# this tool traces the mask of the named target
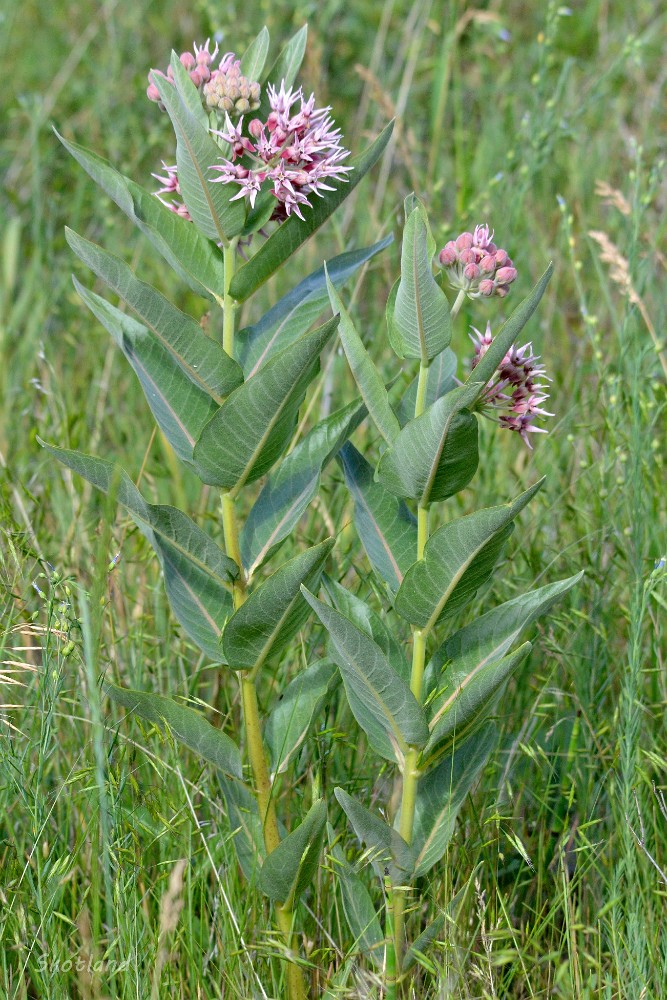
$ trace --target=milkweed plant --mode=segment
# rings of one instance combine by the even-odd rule
[[[219,531],[205,532],[183,509],[147,502],[126,472],[107,460],[44,444],[56,458],[125,507],[157,554],[172,611],[191,640],[240,692],[241,721],[226,732],[178,700],[105,682],[105,691],[119,705],[167,731],[217,769],[242,876],[268,900],[283,944],[285,995],[294,1000],[311,996],[303,947],[303,905],[322,877],[334,880],[349,927],[342,951],[374,974],[388,998],[405,993],[409,971],[443,930],[444,914],[425,927],[419,887],[447,850],[461,805],[497,742],[492,717],[505,685],[532,649],[521,633],[575,584],[576,577],[550,584],[466,620],[463,614],[492,576],[518,517],[540,489],[541,481],[493,507],[458,514],[478,465],[478,420],[492,417],[524,447],[545,427],[549,380],[530,344],[517,345],[551,277],[551,265],[497,332],[475,330],[459,379],[452,341],[454,321],[466,297],[483,307],[512,293],[517,266],[483,223],[437,248],[423,204],[412,194],[405,201],[400,273],[385,304],[388,342],[397,358],[388,389],[340,295],[344,284],[392,240],[334,256],[281,297],[264,316],[241,328],[244,306],[350,195],[383,153],[392,132],[391,123],[363,152],[350,156],[330,111],[295,84],[307,42],[305,27],[292,38],[265,73],[270,38],[265,27],[240,59],[207,44],[173,56],[166,72],[151,70],[147,95],[174,127],[176,160],[156,169],[157,192],[145,190],[84,147],[61,137],[62,144],[153,245],[177,278],[221,312],[221,343],[107,250],[68,230],[71,250],[136,314],[134,318],[74,279],[80,297],[113,338],[135,372],[158,427],[180,461],[220,494]],[[329,800],[301,789],[307,740],[332,698],[345,699],[362,741],[384,779],[361,800],[340,786]],[[306,546],[299,532],[303,516],[317,498],[324,468],[336,459],[353,505],[354,526],[374,579],[378,603],[372,608],[327,571],[335,537]],[[299,412],[320,369],[320,355],[340,343],[359,393],[300,435]],[[364,420],[378,444],[362,454],[349,439]],[[304,668],[298,634],[305,628],[315,634],[306,647],[321,654]],[[276,692],[274,664],[288,661],[290,682]],[[314,322],[329,306],[333,317],[313,329]],[[286,559],[283,545],[289,537],[297,554]]]

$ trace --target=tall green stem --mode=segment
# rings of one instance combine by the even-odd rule
[[[412,842],[416,800],[419,776],[418,762],[419,752],[416,748],[410,748],[406,755],[402,776],[403,780],[399,832],[407,844]],[[410,688],[418,703],[422,703],[426,647],[425,637],[420,629],[413,629],[413,649]],[[395,959],[399,975],[404,946],[405,910],[405,892],[397,889],[393,899],[394,945]],[[418,513],[417,558],[422,560],[429,535],[429,506],[419,505]],[[424,412],[427,393],[428,366],[422,362],[420,368],[415,409],[415,418]]]
[[[234,356],[235,321],[237,304],[229,292],[235,271],[237,245],[239,239],[233,239],[223,248],[224,272],[223,324],[223,348],[230,357]]]
[[[242,707],[246,746],[253,776],[255,797],[262,823],[263,838],[267,855],[275,850],[281,842],[268,765],[262,738],[262,731],[255,680],[252,671],[242,671],[240,675]],[[238,609],[246,599],[247,580],[241,557],[238,525],[234,497],[223,491],[221,500],[223,529],[227,554],[234,560],[238,568],[238,575],[233,585],[234,608]],[[230,357],[234,357],[235,341],[235,325],[237,304],[229,292],[235,269],[237,240],[233,240],[224,247],[223,349]],[[292,908],[288,905],[276,907],[277,922],[288,952],[297,950]],[[306,1000],[306,989],[300,967],[288,959],[286,971],[288,1000]]]

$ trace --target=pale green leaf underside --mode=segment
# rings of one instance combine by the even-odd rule
[[[285,295],[260,319],[252,325],[241,330],[238,337],[239,343],[238,358],[248,378],[275,352],[284,348],[305,333],[329,304],[324,267],[320,267],[305,278]],[[331,281],[338,289],[357,272],[363,265],[387,247],[394,240],[391,234],[370,247],[346,252],[331,259],[326,265]]]
[[[331,655],[340,670],[351,710],[376,752],[386,759],[401,763],[409,746],[423,747],[428,739],[428,728],[423,711],[417,702],[408,685],[394,670],[383,652],[374,640],[338,611],[319,600],[304,588],[304,596],[326,629],[331,641]]]
[[[241,58],[241,74],[251,81],[260,81],[268,53],[270,41],[270,36],[267,27],[263,26],[260,32],[250,44]]]
[[[253,885],[266,855],[263,834],[263,826],[255,797],[250,788],[241,781],[228,777],[222,771],[218,771],[218,778],[224,795],[231,837],[242,872],[247,881]]]
[[[380,617],[362,600],[350,592],[334,580],[324,576],[323,585],[335,608],[361,630],[371,637],[380,648],[397,674],[409,685],[410,681],[410,667],[406,660],[402,647]]]
[[[307,38],[307,25],[303,25],[292,37],[283,48],[265,76],[265,84],[272,83],[278,90],[283,80],[286,88],[291,87],[294,83],[304,58]],[[266,121],[271,109],[268,94],[268,89],[266,85],[261,88],[260,108],[252,114],[262,121]]]
[[[346,484],[354,500],[354,520],[357,531],[373,568],[380,579],[394,592],[398,590],[408,569],[415,561],[417,553],[417,522],[403,500],[399,499],[374,480],[373,468],[348,441],[339,452],[339,459],[345,476]]]
[[[224,662],[221,640],[223,627],[232,610],[232,598],[228,587],[238,573],[237,565],[186,514],[174,507],[147,503],[125,472],[106,460],[43,444],[60,461],[127,508],[158,555],[163,569],[167,594],[175,616],[191,638],[214,662]]]
[[[464,669],[458,669],[455,660],[446,670],[438,694],[430,706],[430,723],[431,735],[423,754],[424,761],[430,765],[435,747],[439,747],[439,753],[443,752],[442,744],[457,744],[466,739],[481,726],[485,718],[493,708],[504,685],[529,654],[532,647],[530,642],[526,642],[512,653],[468,672]]]
[[[203,428],[218,407],[210,395],[196,385],[186,374],[170,353],[148,329],[82,285],[74,277],[74,284],[83,301],[111,335],[134,370],[142,386],[148,403],[158,425],[180,459],[191,464],[194,446]]]
[[[222,296],[224,285],[224,271],[222,254],[218,247],[204,236],[196,227],[162,204],[156,196],[120,173],[107,161],[76,143],[67,141],[56,132],[61,142],[92,178],[150,241],[167,262],[194,291],[209,299]]]
[[[456,385],[455,375],[457,366],[457,358],[451,348],[446,348],[430,362],[425,403],[425,407],[429,406],[442,396],[453,390]],[[402,428],[414,417],[419,377],[417,374],[401,394],[400,400],[394,408]]]
[[[156,289],[137,278],[128,266],[120,259],[66,228],[66,238],[73,251],[90,268],[137,313],[147,327],[191,381],[218,403],[243,381],[242,369],[217,343],[204,334],[197,321],[174,306]]]
[[[382,968],[384,952],[384,937],[379,918],[367,889],[361,879],[347,862],[339,844],[335,843],[331,851],[334,861],[334,869],[341,892],[344,913],[351,933],[354,939],[352,946],[348,953],[358,953],[371,959],[376,968]]]
[[[327,273],[327,287],[332,311],[340,317],[338,331],[349,365],[358,388],[370,415],[383,437],[390,444],[399,435],[400,425],[389,403],[388,394],[381,376],[373,363],[351,318]]]

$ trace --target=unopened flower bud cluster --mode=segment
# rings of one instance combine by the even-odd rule
[[[503,297],[509,293],[511,283],[517,278],[517,272],[506,250],[498,247],[493,241],[493,234],[487,225],[477,225],[473,233],[467,232],[461,233],[456,240],[449,241],[440,252],[439,261],[446,273],[451,286],[458,290],[462,290],[471,298],[496,296]]]
[[[533,354],[532,344],[528,343],[519,348],[512,346],[502,360],[494,376],[488,383],[481,397],[479,407],[483,412],[492,409],[503,411],[498,418],[500,425],[519,434],[527,445],[532,448],[528,435],[532,433],[547,433],[546,428],[538,427],[534,422],[536,418],[554,415],[540,407],[548,397],[548,378],[544,365],[538,364],[539,357]],[[490,325],[489,322],[483,334],[475,328],[470,336],[475,348],[475,354],[470,367],[473,371],[494,341]]]
[[[242,115],[257,109],[260,104],[260,84],[250,80],[241,74],[241,61],[235,57],[234,53],[230,52],[223,57],[218,68],[204,85],[203,92],[205,103],[208,108],[230,115]]]
[[[179,56],[179,60],[188,73],[191,80],[198,89],[202,88],[219,70],[211,70],[211,66],[218,53],[217,43],[212,53],[209,51],[210,39],[202,46],[193,45],[194,52],[186,51]],[[158,104],[161,110],[165,110],[164,106],[161,101],[159,91],[152,78],[155,74],[174,84],[173,68],[169,65],[166,74],[158,70],[151,70],[148,75],[149,85],[147,89],[147,95],[150,100]],[[227,58],[226,55],[220,65],[220,69]]]

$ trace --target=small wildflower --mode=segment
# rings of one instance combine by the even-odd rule
[[[551,380],[546,374],[545,366],[538,363],[539,357],[533,354],[532,344],[528,343],[519,348],[512,346],[500,363],[494,376],[487,384],[478,404],[479,412],[487,412],[492,409],[502,411],[497,419],[500,425],[519,434],[528,447],[532,449],[528,435],[532,433],[547,433],[546,429],[535,425],[535,419],[554,415],[541,406],[548,398],[548,384]],[[475,353],[470,368],[474,370],[493,342],[490,324],[488,323],[484,334],[475,328],[470,336],[475,348]]]
[[[293,213],[303,220],[302,206],[312,207],[309,195],[323,196],[323,192],[334,190],[326,180],[346,180],[344,175],[352,169],[341,162],[350,155],[340,144],[342,136],[329,114],[330,108],[316,109],[314,94],[306,100],[301,89],[293,90],[282,81],[279,89],[268,84],[270,112],[266,120],[252,119],[247,126],[247,136],[243,134],[243,117],[234,125],[226,114],[225,128],[212,133],[230,145],[229,155],[221,164],[211,167],[221,175],[214,182],[239,184],[240,192],[232,200],[247,198],[252,206],[265,183],[279,203],[271,218],[281,221]],[[299,110],[292,113],[298,103]],[[242,157],[242,164],[235,162]]]
[[[497,296],[502,298],[509,293],[511,283],[517,278],[517,273],[507,252],[493,242],[493,233],[487,225],[477,225],[473,233],[465,232],[459,235],[456,240],[450,240],[440,252],[438,260],[447,273],[451,286],[456,289],[465,291],[470,298]]]

